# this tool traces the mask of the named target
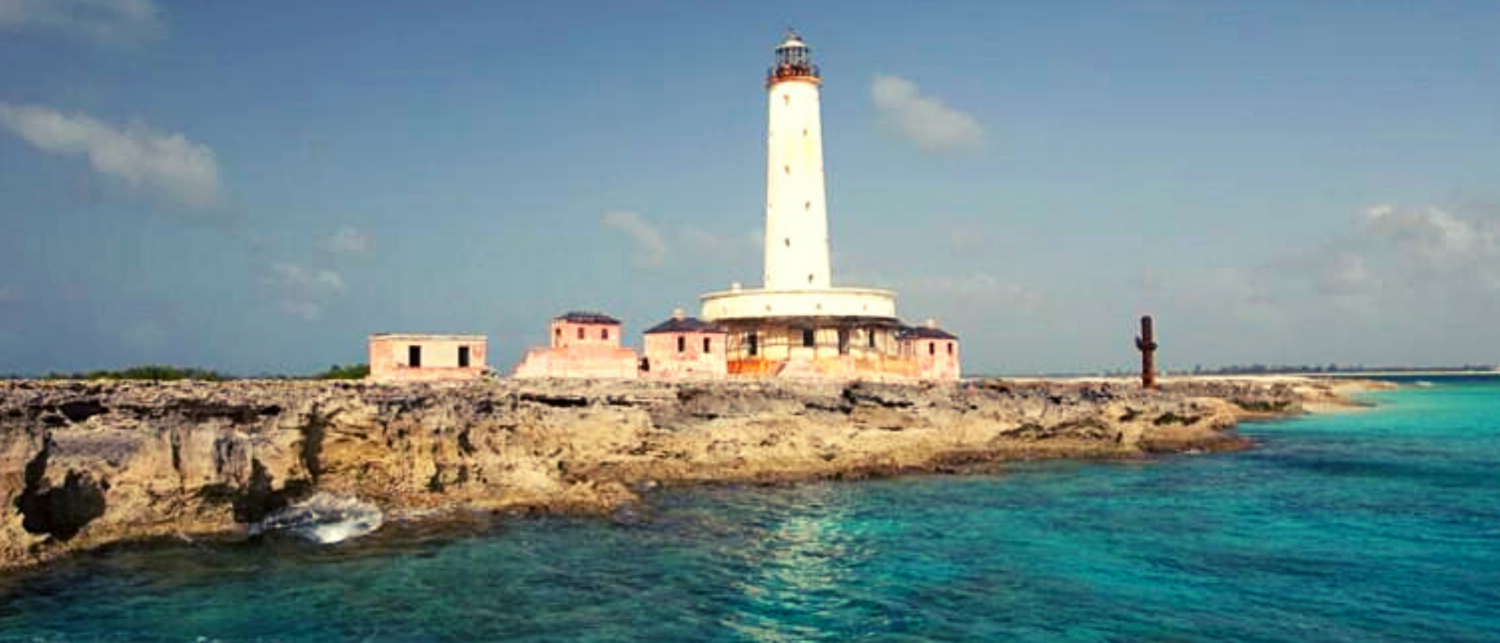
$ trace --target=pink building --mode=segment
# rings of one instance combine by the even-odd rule
[[[641,377],[658,380],[708,379],[726,379],[727,372],[726,332],[719,326],[686,316],[682,309],[674,310],[672,318],[644,331],[644,358],[641,364]]]
[[[480,378],[488,369],[486,364],[487,338],[481,335],[385,334],[371,334],[368,339],[369,380],[376,382],[423,382],[472,380]]]
[[[957,336],[939,329],[934,321],[930,320],[924,326],[904,328],[897,336],[898,348],[900,356],[915,363],[918,371],[918,378],[923,380],[956,381],[960,376],[960,359]]]
[[[543,348],[535,348],[528,351],[522,363],[516,367],[515,378],[594,378],[633,379],[637,377],[638,363],[635,351],[621,346],[622,324],[617,320],[604,314],[587,312],[569,312],[552,320],[549,325],[550,346]]]

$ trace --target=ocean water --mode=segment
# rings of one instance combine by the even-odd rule
[[[1470,378],[1375,394],[1378,410],[1242,426],[1262,446],[1237,454],[1179,456],[1148,462],[1026,464],[994,476],[918,477],[863,482],[664,490],[615,520],[553,518],[500,520],[432,534],[410,525],[387,525],[372,535],[326,547],[287,537],[240,544],[166,544],[130,547],[76,558],[43,570],[0,577],[0,641],[1136,641],[1500,641],[1500,379]]]

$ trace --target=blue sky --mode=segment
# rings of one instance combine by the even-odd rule
[[[0,0],[0,373],[166,362],[245,373],[302,372],[363,359],[364,335],[378,331],[482,332],[491,336],[491,364],[506,370],[543,337],[546,319],[567,309],[601,309],[625,319],[629,336],[730,282],[758,283],[764,191],[764,70],[783,29],[793,24],[807,37],[824,72],[823,112],[836,285],[895,287],[907,320],[935,319],[964,338],[967,371],[1075,371],[1130,365],[1136,316],[1155,313],[1165,365],[1244,363],[1437,363],[1500,362],[1500,38],[1500,4],[1492,2],[1084,2],[826,3],[174,2],[166,0]]]

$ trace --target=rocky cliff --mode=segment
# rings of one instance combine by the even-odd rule
[[[682,384],[500,381],[459,386],[257,381],[222,383],[123,383],[0,381],[0,568],[25,565],[109,542],[164,536],[235,535],[291,502],[319,491],[358,496],[395,515],[494,509],[607,510],[633,500],[640,485],[705,481],[764,481],[947,470],[1017,458],[1134,457],[1161,451],[1238,448],[1235,421],[1245,411],[1296,412],[1302,393],[1263,384],[1223,382],[1157,393],[1111,384],[985,382],[921,387],[763,383]]]

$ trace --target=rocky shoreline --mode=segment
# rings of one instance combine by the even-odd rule
[[[397,517],[516,510],[606,512],[638,500],[637,490],[663,484],[784,481],[991,469],[1011,460],[1046,458],[1137,458],[1159,453],[1234,450],[1249,444],[1234,431],[1238,421],[1302,413],[1305,405],[1346,404],[1344,384],[1316,380],[1270,381],[1206,379],[1169,380],[1159,392],[1124,383],[998,380],[919,386],[855,384],[502,381],[460,385],[381,386],[359,383],[263,381],[161,383],[0,381],[0,569],[37,564],[74,551],[154,537],[246,537],[250,526],[316,491],[357,497]]]

